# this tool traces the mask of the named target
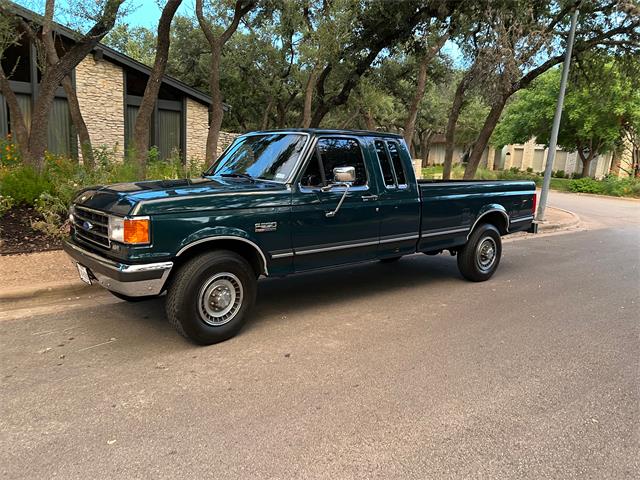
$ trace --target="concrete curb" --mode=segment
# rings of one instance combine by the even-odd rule
[[[54,282],[47,284],[43,284],[35,286],[29,286],[17,287],[9,289],[5,289],[0,296],[0,305],[12,303],[37,297],[43,297],[54,296],[56,297],[67,296],[71,297],[83,294],[92,289],[94,287],[78,282],[70,282]]]
[[[565,221],[566,222],[553,223],[539,222],[539,233],[552,232],[556,232],[562,230],[574,228],[579,226],[581,222],[580,217],[575,213],[568,210],[557,207],[547,206],[547,210],[551,209],[563,212],[571,216],[571,220]]]

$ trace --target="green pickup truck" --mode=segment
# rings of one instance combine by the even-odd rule
[[[134,301],[166,294],[167,319],[183,335],[200,344],[211,344],[233,337],[245,323],[256,298],[259,276],[279,276],[368,261],[392,262],[405,255],[420,253],[432,255],[447,251],[456,256],[461,275],[472,281],[487,281],[497,269],[501,255],[501,236],[520,231],[535,231],[534,214],[536,201],[535,184],[530,181],[458,181],[416,180],[410,155],[401,136],[384,132],[303,129],[297,130],[255,132],[240,136],[200,178],[126,183],[95,187],[79,192],[70,209],[71,234],[63,247],[76,263],[80,277],[87,283],[97,282],[123,300]]]

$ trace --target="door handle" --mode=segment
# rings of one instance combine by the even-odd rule
[[[364,202],[370,201],[374,201],[378,199],[378,195],[367,195],[361,197]]]

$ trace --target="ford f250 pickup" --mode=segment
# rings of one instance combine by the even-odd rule
[[[126,183],[88,188],[78,194],[70,208],[71,234],[63,247],[76,263],[80,276],[88,283],[97,282],[122,300],[135,301],[166,293],[166,317],[179,333],[200,344],[211,344],[230,338],[242,328],[256,299],[258,277],[277,276],[368,261],[392,262],[405,255],[420,253],[432,255],[447,251],[456,256],[461,275],[472,281],[485,281],[495,273],[501,258],[501,236],[520,231],[534,231],[535,185],[530,181],[450,181],[416,180],[409,152],[401,136],[380,132],[304,129],[299,130],[254,132],[240,136],[200,178]]]

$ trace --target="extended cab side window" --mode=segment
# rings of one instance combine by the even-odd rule
[[[337,167],[355,167],[356,179],[353,186],[363,186],[367,185],[367,174],[363,156],[359,143],[355,139],[339,138],[322,138],[317,141],[316,151],[306,168],[301,180],[301,185],[309,187],[317,187],[326,185],[334,182],[333,169]]]
[[[395,172],[397,177],[398,185],[403,186],[407,186],[406,174],[402,160],[400,156],[400,151],[398,143],[394,141],[387,141],[387,145],[391,158]]]
[[[389,187],[393,187],[397,184],[395,178],[391,164],[391,160],[387,152],[384,142],[380,140],[376,140],[374,143],[378,159],[379,160],[383,176],[385,186]]]

